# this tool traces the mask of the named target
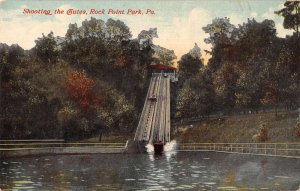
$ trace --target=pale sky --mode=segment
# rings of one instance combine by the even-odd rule
[[[155,27],[157,28],[159,38],[155,39],[154,43],[163,47],[174,50],[178,58],[189,51],[196,43],[200,46],[201,50],[210,49],[210,46],[204,43],[203,39],[208,36],[203,32],[202,27],[210,24],[213,18],[218,17],[229,17],[232,24],[237,25],[247,21],[247,18],[255,18],[258,22],[267,19],[275,20],[278,36],[283,37],[287,34],[292,34],[292,31],[283,29],[283,18],[274,14],[274,11],[283,7],[284,0],[186,0],[90,0],[0,0],[0,42],[9,44],[18,44],[25,49],[30,49],[35,45],[34,40],[42,36],[42,33],[47,34],[52,30],[55,36],[64,36],[67,30],[69,23],[76,23],[80,26],[82,21],[91,17],[91,16],[105,21],[109,18],[119,19],[125,22],[129,26],[134,38],[143,30]],[[71,9],[87,10],[89,12],[90,9],[106,10],[113,9],[125,10],[126,13],[128,9],[140,9],[144,11],[150,9],[154,11],[155,15],[114,15],[92,15],[88,14],[83,16],[77,15],[33,15],[23,14],[23,8],[35,9],[54,10],[58,8],[66,10]]]

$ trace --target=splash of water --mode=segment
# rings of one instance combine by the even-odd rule
[[[171,142],[166,143],[166,145],[164,147],[164,151],[169,152],[171,151],[172,152],[176,151],[177,147],[177,143],[176,140],[172,140]]]
[[[146,147],[148,153],[150,153],[154,152],[154,146],[152,144],[148,144],[144,147]]]
[[[177,145],[176,140],[172,140],[172,141],[166,144],[164,148],[165,152],[164,153],[166,157],[167,161],[170,161],[172,157],[176,155],[177,153]]]
[[[175,152],[177,148],[177,144],[176,140],[172,140],[172,141],[165,144],[164,147],[164,152]],[[152,144],[148,144],[144,147],[146,147],[148,153],[150,153],[154,152],[154,146]]]

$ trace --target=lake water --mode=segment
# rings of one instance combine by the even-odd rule
[[[105,155],[65,155],[1,159],[0,170],[0,189],[5,190],[85,190],[184,190],[259,190],[282,191],[295,191],[299,189],[300,181],[300,159],[293,159],[219,153],[199,152],[168,152],[161,156],[154,156],[153,153],[147,154],[138,154],[128,155],[117,154]]]

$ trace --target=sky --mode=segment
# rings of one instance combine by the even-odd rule
[[[204,53],[205,49],[209,50],[211,47],[203,41],[209,36],[201,28],[211,23],[213,19],[217,17],[221,18],[226,17],[230,18],[230,22],[237,26],[250,19],[254,18],[258,21],[262,21],[265,19],[271,19],[275,21],[278,37],[284,37],[288,34],[292,34],[292,31],[284,29],[282,25],[283,18],[274,14],[274,11],[283,8],[284,0],[0,0],[0,43],[13,44],[18,44],[25,49],[29,49],[33,47],[37,38],[42,36],[42,33],[47,34],[52,30],[55,36],[64,36],[67,30],[69,23],[76,23],[80,26],[82,21],[91,17],[104,20],[111,18],[123,20],[130,29],[134,39],[143,30],[156,27],[158,32],[158,38],[154,40],[154,43],[163,47],[174,50],[178,60],[184,54],[188,52],[197,43],[201,49],[206,62],[210,57]],[[54,15],[23,14],[23,9],[38,10],[43,9],[53,11],[58,8],[62,10],[74,9],[79,10],[88,10],[92,9],[103,10],[114,9],[125,10],[125,14],[128,9],[138,10],[140,9],[145,13],[142,15],[110,15],[106,14],[102,15],[68,15],[64,14],[60,15]],[[156,14],[145,14],[147,9],[151,9]]]

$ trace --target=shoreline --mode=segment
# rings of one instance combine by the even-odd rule
[[[128,150],[128,141],[125,143],[108,143],[110,144],[104,143],[68,143],[70,144],[59,143],[55,144],[55,143],[43,143],[17,144],[2,144],[2,148],[0,148],[0,157],[3,158],[18,157],[31,156],[50,155],[73,154],[115,154],[126,153]]]

